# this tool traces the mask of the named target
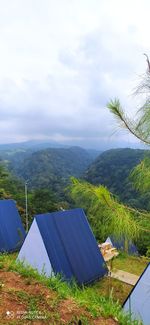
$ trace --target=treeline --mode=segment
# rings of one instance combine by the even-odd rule
[[[59,200],[65,200],[64,189],[67,185],[70,176],[80,177],[86,169],[91,163],[94,159],[94,153],[88,152],[82,148],[78,147],[72,147],[70,148],[51,148],[38,151],[26,156],[19,165],[15,158],[18,153],[14,155],[13,160],[12,157],[8,166],[16,175],[24,180],[29,179],[29,187],[33,189],[42,189],[47,188],[54,192],[58,199]],[[23,152],[23,156],[25,155]],[[19,157],[20,159],[20,152]]]
[[[25,225],[25,183],[10,172],[3,163],[4,162],[0,162],[0,199],[11,199],[15,200],[23,221]],[[34,215],[37,214],[59,210],[62,206],[62,208],[67,208],[68,206],[67,202],[62,202],[58,200],[54,192],[51,190],[47,188],[37,189],[32,189],[28,188],[28,204],[29,220],[30,224]]]
[[[5,159],[0,162],[0,198],[11,198],[16,201],[23,220],[25,224],[25,181],[28,180],[28,203],[30,224],[34,215],[37,214],[54,211],[61,209],[73,208],[77,202],[73,201],[69,190],[67,189],[72,175],[78,178],[82,178],[92,184],[106,186],[111,193],[117,198],[118,202],[122,202],[130,207],[150,211],[150,192],[142,194],[135,190],[129,175],[133,169],[149,152],[144,150],[122,149],[115,149],[107,151],[98,156],[95,160],[83,148],[55,149],[51,148],[32,153],[29,156],[23,153],[24,159],[21,159],[21,153],[19,152],[20,159],[15,164],[18,153],[14,154],[9,161]],[[101,220],[106,218],[106,209],[102,208],[100,213],[96,209],[94,213],[88,215],[89,221],[98,240],[101,241],[105,239],[107,229],[103,229],[103,235],[102,230]],[[136,243],[138,246],[141,254],[146,254],[150,243],[149,233],[142,232]],[[141,216],[141,220],[143,228],[150,227],[150,218]],[[86,204],[80,207],[86,208]],[[8,151],[7,156],[10,156]],[[138,213],[137,218],[140,218]]]
[[[131,173],[135,167],[142,161],[144,157],[149,157],[149,150],[119,149],[113,149],[105,152],[100,155],[90,166],[84,174],[84,179],[90,183],[96,185],[102,185],[106,186],[113,195],[115,195],[117,200],[134,209],[140,210],[150,211],[150,191],[142,192],[135,190],[134,185],[131,178]],[[138,247],[140,254],[146,254],[150,249],[150,235],[149,231],[141,231],[140,235],[137,239],[135,243]],[[135,213],[135,217],[139,220],[141,228],[150,230],[150,215],[144,214]]]
[[[120,201],[133,207],[139,209],[144,209],[150,211],[150,193],[142,194],[135,190],[133,186],[132,180],[130,178],[130,174],[135,166],[139,164],[143,159],[146,155],[150,155],[148,150],[132,149],[127,148],[125,149],[114,149],[106,151],[99,156],[89,167],[85,172],[83,176],[84,179],[93,184],[97,185],[101,184],[106,186]]]
[[[25,220],[25,183],[28,179],[28,207],[30,223],[33,215],[50,211],[55,211],[61,209],[66,209],[73,206],[73,203],[66,190],[69,183],[69,178],[73,175],[79,178],[98,154],[98,152],[93,150],[87,151],[80,147],[62,148],[49,148],[37,151],[29,148],[17,148],[12,146],[10,148],[0,151],[1,163],[1,168],[0,175],[1,179],[0,184],[0,198],[13,198],[17,203],[20,212],[24,222]]]
[[[43,189],[47,188],[54,192],[58,201],[68,200],[65,193],[65,189],[69,182],[70,175],[78,178],[82,178],[93,184],[97,185],[101,184],[106,186],[120,201],[135,208],[150,210],[150,193],[142,194],[135,190],[129,176],[134,167],[150,152],[148,150],[132,149],[114,149],[103,152],[95,159],[94,158],[97,153],[92,154],[82,148],[76,147],[70,148],[50,148],[31,153],[19,152],[12,154],[7,153],[8,168],[18,177],[25,181],[25,180],[29,179],[29,188],[36,189]]]

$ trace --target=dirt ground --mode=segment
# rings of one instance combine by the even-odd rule
[[[13,325],[37,325],[45,325],[43,324],[52,325],[59,325],[68,324],[76,325],[80,324],[79,320],[81,316],[87,318],[92,325],[114,325],[118,324],[115,320],[111,319],[105,319],[101,317],[96,319],[92,319],[91,315],[85,309],[78,306],[72,298],[61,300],[58,294],[51,289],[46,288],[44,285],[40,284],[33,280],[28,279],[23,277],[17,273],[13,272],[0,271],[0,325],[6,325],[4,324]],[[84,325],[84,320],[82,320],[81,325]]]

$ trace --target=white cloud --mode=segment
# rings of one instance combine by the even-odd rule
[[[116,126],[113,118],[105,107],[108,100],[112,97],[120,97],[121,101],[130,109],[134,104],[134,99],[128,97],[140,74],[144,72],[146,67],[145,58],[141,56],[143,52],[149,52],[148,44],[149,36],[149,20],[150,4],[148,0],[141,1],[97,0],[25,0],[4,0],[0,0],[0,119],[0,132],[1,142],[16,141],[36,138],[54,139],[70,143],[95,146],[102,142],[109,146],[122,145],[136,140],[126,134],[120,133],[120,140],[117,135],[111,136]]]

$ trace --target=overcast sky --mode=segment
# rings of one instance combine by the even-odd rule
[[[133,89],[139,80],[139,76],[146,71],[146,62],[143,53],[150,54],[150,42],[149,38],[150,24],[149,14],[150,10],[150,1],[118,0],[0,0],[0,143],[19,142],[33,139],[54,140],[60,143],[73,144],[96,148],[132,146],[136,145],[136,140],[125,132],[117,130],[116,122],[107,109],[106,105],[110,98],[119,97],[123,106],[130,109],[130,114],[134,114],[135,99],[132,95]]]

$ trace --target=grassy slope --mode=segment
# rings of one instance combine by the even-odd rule
[[[74,320],[74,324],[78,324],[78,320],[82,319],[85,325],[89,324],[94,325],[98,324],[105,325],[126,324],[130,325],[139,323],[130,321],[128,316],[123,315],[120,304],[117,301],[118,299],[121,304],[131,289],[131,287],[116,280],[105,278],[90,286],[80,289],[75,283],[70,286],[62,281],[59,277],[49,279],[43,276],[41,276],[35,271],[29,268],[25,268],[20,264],[15,264],[15,254],[11,255],[0,255],[0,313],[1,315],[0,324],[9,324],[13,325],[26,324],[47,324],[51,325],[58,324],[70,324]],[[22,311],[27,320],[22,320],[14,318],[9,320],[6,316],[6,310],[13,310],[17,316],[18,311]],[[37,320],[37,316],[44,317],[42,320]]]
[[[112,266],[114,270],[117,269],[119,269],[136,275],[140,276],[141,274],[144,270],[149,260],[149,259],[143,256],[143,257],[128,256],[128,255],[124,253],[120,253],[118,257],[113,260]]]

